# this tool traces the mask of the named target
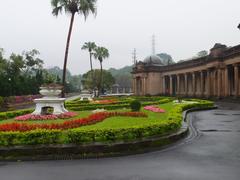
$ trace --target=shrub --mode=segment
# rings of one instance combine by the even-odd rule
[[[0,115],[0,120],[4,120],[16,117],[17,116],[24,115],[30,113],[34,112],[33,111],[33,109],[27,109],[23,110],[11,111],[4,112],[1,112]]]
[[[130,103],[130,107],[133,112],[138,111],[140,111],[141,107],[141,105],[140,101],[136,100],[135,100]]]
[[[3,108],[4,100],[4,98],[0,96],[0,109]]]

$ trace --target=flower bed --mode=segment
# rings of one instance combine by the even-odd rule
[[[145,113],[141,112],[103,112],[99,113],[92,114],[88,117],[74,120],[67,120],[62,123],[41,124],[36,124],[18,123],[15,122],[13,123],[0,124],[0,131],[5,131],[3,132],[10,131],[18,131],[22,132],[34,130],[39,129],[51,129],[49,130],[58,129],[62,129],[60,130],[75,128],[82,126],[93,124],[95,124],[104,120],[109,117],[118,116],[140,117],[147,117],[147,115]]]
[[[20,121],[36,120],[47,120],[62,119],[66,119],[71,118],[77,116],[77,113],[73,112],[65,112],[67,113],[63,113],[58,115],[40,115],[28,114],[16,117],[15,120]]]
[[[117,100],[111,99],[107,99],[103,100],[96,100],[91,103],[95,104],[116,104],[117,102]]]
[[[147,110],[154,112],[161,113],[165,113],[165,110],[160,108],[156,106],[150,106],[152,105],[148,106],[145,106],[144,109]]]
[[[159,105],[166,110],[166,113],[162,114],[148,112],[148,118],[137,118],[135,119],[127,117],[146,117],[146,113],[120,112],[105,112],[92,114],[85,118],[77,118],[74,120],[64,120],[60,122],[44,123],[36,123],[18,122],[10,123],[12,120],[8,123],[0,124],[0,146],[27,145],[52,144],[67,144],[71,143],[78,144],[85,144],[99,142],[107,142],[130,141],[153,136],[160,136],[175,132],[182,126],[182,111],[195,107],[201,107],[205,108],[214,106],[212,102],[203,100],[193,100],[198,103],[190,104],[176,104],[170,106],[162,103],[164,103],[171,101],[172,105],[173,103],[171,99],[162,97],[161,100],[157,100],[156,102],[143,102],[143,106],[154,105],[154,104]],[[5,112],[2,116],[3,120],[25,114],[31,113],[23,111]],[[94,106],[100,105],[97,107],[104,108],[109,105],[91,104]],[[115,107],[121,105],[128,107],[128,104],[116,104],[110,108]],[[129,126],[126,126],[124,121],[129,122]],[[126,116],[125,117],[119,118],[116,116]],[[84,113],[89,114],[89,112],[81,112]],[[109,118],[105,122],[105,118]],[[114,121],[119,123],[111,123]],[[93,125],[91,126],[84,126],[86,125]]]

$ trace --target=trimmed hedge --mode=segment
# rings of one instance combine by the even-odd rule
[[[50,144],[63,143],[63,141],[61,137],[63,136],[63,132],[59,130],[50,130],[52,131],[46,130],[33,130],[35,131],[21,132],[23,133],[17,132],[0,132],[0,145],[2,146],[21,145],[29,145],[46,144]]]
[[[16,117],[17,116],[19,116],[31,113],[33,112],[33,109],[26,109],[24,110],[10,111],[5,112],[1,112],[0,115],[0,120],[4,120]]]
[[[187,109],[197,107],[213,107],[213,102],[202,100],[198,100],[197,99],[198,103],[188,104],[184,104],[176,105],[176,107],[170,111],[168,117],[167,121],[152,123],[146,126],[140,125],[129,128],[113,129],[100,129],[91,130],[81,129],[77,128],[64,131],[54,130],[37,130],[26,132],[0,132],[0,146],[25,145],[50,144],[64,144],[69,143],[80,144],[98,142],[107,142],[128,141],[140,139],[148,137],[165,135],[170,133],[175,132],[181,127],[182,121],[182,112]]]
[[[103,108],[107,110],[113,110],[117,109],[124,108],[130,109],[130,103],[133,101],[131,100],[127,101],[129,102],[124,101],[124,103],[110,104],[84,104],[86,105],[80,104],[75,104],[69,105],[71,104],[66,104],[68,109],[72,110],[73,111],[78,111],[93,110],[101,108]],[[150,102],[141,102],[142,106],[153,105],[162,104],[170,102],[174,99],[172,98],[159,98],[161,99],[156,101]]]

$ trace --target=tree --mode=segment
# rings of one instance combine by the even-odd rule
[[[196,56],[199,57],[203,57],[208,55],[208,51],[204,50],[203,50],[199,52],[198,52]]]
[[[105,59],[109,57],[109,54],[108,49],[107,49],[104,47],[97,47],[95,50],[94,55],[95,59],[99,60],[100,64],[100,77],[101,77],[99,86],[98,87],[98,91],[101,91],[103,94],[103,85],[102,87],[103,77],[102,72],[103,70],[102,65],[103,59]]]
[[[90,12],[91,13],[96,15],[96,4],[97,0],[51,0],[51,4],[53,9],[52,12],[52,13],[54,16],[58,16],[62,11],[64,8],[65,12],[66,13],[71,15],[71,17],[70,24],[68,33],[66,46],[64,60],[63,70],[62,85],[65,87],[67,62],[68,58],[68,54],[71,36],[74,20],[75,15],[76,13],[85,15],[84,16],[86,21],[86,19]],[[65,89],[63,87],[62,96],[63,97],[65,97],[64,90]]]
[[[91,75],[92,80],[94,80],[93,78],[93,74],[92,70],[93,72],[92,61],[92,53],[95,49],[97,47],[95,43],[96,42],[85,42],[81,49],[84,50],[88,50],[90,57],[90,61]],[[92,89],[94,87],[94,83],[93,82],[93,86]]]
[[[84,89],[91,90],[92,90],[93,85],[97,84],[98,88],[100,86],[101,80],[101,75],[100,77],[101,71],[98,69],[96,69],[92,71],[93,72],[89,71],[87,73],[83,74],[82,78],[82,82]],[[103,84],[104,89],[108,90],[111,89],[112,86],[115,82],[115,80],[111,73],[105,70],[102,71],[103,78],[104,76],[103,80],[102,84]],[[91,77],[92,73],[93,73],[96,78],[94,81],[94,83]]]

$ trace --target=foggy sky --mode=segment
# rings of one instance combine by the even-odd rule
[[[85,23],[83,16],[77,16],[75,20],[70,48],[68,64],[68,69],[74,74],[79,74],[88,71],[90,67],[88,52],[80,50],[83,43],[89,41],[94,41],[100,46],[104,46],[109,49],[110,55],[109,59],[104,60],[102,67],[107,68],[113,67],[118,68],[132,64],[132,51],[136,47],[138,60],[142,60],[145,57],[151,54],[151,37],[154,33],[156,37],[156,53],[160,53],[164,52],[172,55],[175,61],[191,57],[201,50],[209,50],[216,43],[221,43],[231,46],[240,44],[240,31],[236,28],[240,21],[240,15],[239,10],[240,4],[240,0],[98,0],[98,12],[95,19],[91,14]],[[5,49],[7,57],[11,52],[20,53],[24,50],[30,50],[34,48],[40,51],[41,57],[45,63],[45,67],[54,66],[56,65],[62,68],[63,62],[64,52],[69,25],[70,17],[64,13],[56,18],[51,13],[52,9],[50,4],[50,0],[0,0],[0,47]],[[99,68],[99,62],[94,60],[94,68]]]

